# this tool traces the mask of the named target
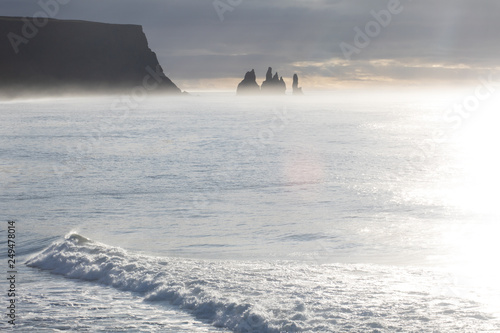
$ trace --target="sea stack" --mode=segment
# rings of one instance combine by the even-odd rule
[[[261,88],[262,93],[269,94],[285,94],[286,90],[286,85],[282,77],[280,79],[277,72],[276,72],[274,76],[273,76],[271,67],[269,67],[267,72],[266,75],[266,80],[262,83]]]
[[[244,77],[243,81],[240,82],[237,88],[237,93],[238,95],[251,94],[256,94],[260,93],[260,88],[256,81],[256,75],[254,69],[252,69],[252,70],[246,73]]]
[[[294,74],[293,79],[292,90],[292,94],[295,95],[303,95],[302,88],[300,87],[298,87],[298,75],[296,74]]]
[[[283,95],[286,93],[286,84],[282,76],[280,78],[277,72],[273,75],[272,69],[273,68],[269,67],[266,74],[266,79],[259,88],[259,86],[256,81],[256,75],[254,69],[246,73],[243,80],[238,84],[237,89],[237,95],[254,94]],[[298,88],[298,78],[297,74],[294,74],[293,81],[293,94],[298,95],[302,94],[302,88]]]
[[[0,94],[9,95],[29,94],[30,92],[47,95],[56,95],[66,92],[83,92],[100,93],[110,91],[123,91],[128,92],[141,90],[146,92],[180,94],[181,90],[165,75],[155,53],[149,48],[147,39],[140,25],[118,24],[111,24],[82,21],[11,17],[0,17],[0,53],[2,57],[0,64]]]

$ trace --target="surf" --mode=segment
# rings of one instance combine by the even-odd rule
[[[141,294],[145,302],[169,302],[189,312],[197,318],[208,322],[217,327],[223,327],[239,332],[279,332],[280,330],[269,323],[265,315],[253,304],[231,300],[220,293],[214,280],[214,272],[200,266],[201,263],[195,260],[164,258],[157,258],[129,253],[121,248],[113,247],[94,241],[76,233],[70,233],[61,241],[55,242],[43,251],[27,260],[27,266],[47,270],[55,274],[62,275],[68,278],[90,281],[122,290]]]
[[[274,333],[279,332],[327,332],[372,330],[376,328],[404,331],[409,327],[424,331],[434,330],[459,331],[464,323],[463,318],[479,329],[489,329],[500,326],[498,320],[482,310],[480,304],[456,294],[450,295],[448,291],[455,286],[443,275],[417,268],[386,266],[366,264],[316,264],[287,261],[222,261],[165,257],[156,257],[130,252],[122,248],[104,244],[83,236],[75,232],[71,232],[27,260],[26,265],[60,275],[70,279],[87,281],[134,294],[149,304],[169,304],[212,326],[238,332]]]

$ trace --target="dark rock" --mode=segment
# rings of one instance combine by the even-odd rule
[[[255,72],[252,68],[252,71],[246,73],[243,81],[240,82],[237,88],[237,95],[246,94],[255,94],[259,93],[266,94],[272,94],[277,95],[286,93],[286,84],[282,76],[280,78],[277,72],[273,75],[272,69],[273,68],[269,67],[266,74],[266,80],[262,84],[260,88],[256,81],[256,77]],[[296,74],[294,76],[294,94],[302,94],[302,90],[298,86],[298,78]]]
[[[244,79],[239,84],[237,88],[237,93],[238,95],[245,94],[257,94],[260,92],[260,88],[256,81],[256,75],[254,69],[252,69],[252,70],[246,73]]]
[[[181,94],[180,90],[163,72],[156,55],[148,46],[147,39],[140,25],[109,24],[93,22],[34,18],[0,17],[0,93],[9,94],[16,94],[20,91],[39,91],[45,94],[59,94],[67,90],[88,92],[119,91],[135,89],[144,89],[148,92],[156,92]]]
[[[272,73],[272,69],[270,66],[266,74],[266,80],[262,83],[261,87],[261,91],[264,93],[271,94],[285,94],[286,90],[286,85],[282,78],[280,80],[277,71],[273,77]]]
[[[294,74],[293,79],[292,90],[292,94],[295,95],[301,95],[303,94],[302,89],[301,87],[298,87],[298,75],[296,74]]]
[[[266,81],[270,81],[268,82],[272,81],[273,76],[272,73],[272,68],[270,67],[268,67],[268,70],[266,74]]]

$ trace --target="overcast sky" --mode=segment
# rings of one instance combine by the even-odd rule
[[[400,0],[372,0],[105,0],[0,0],[0,16],[32,16],[42,10],[40,3],[62,2],[54,18],[87,20],[114,23],[130,23],[142,25],[148,38],[151,49],[157,53],[160,62],[168,76],[184,90],[200,88],[228,88],[238,83],[247,70],[255,69],[260,84],[269,65],[278,71],[290,86],[293,73],[298,73],[301,78],[301,85],[311,88],[334,87],[364,84],[426,85],[431,84],[443,85],[470,82],[497,69],[500,44],[500,0]],[[372,12],[379,14],[378,22]]]

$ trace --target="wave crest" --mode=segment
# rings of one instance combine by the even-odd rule
[[[69,233],[65,238],[70,241],[74,242],[78,244],[83,244],[89,242],[91,242],[91,240],[76,233]]]
[[[404,268],[367,265],[315,265],[290,262],[254,262],[193,260],[178,258],[158,258],[130,253],[118,247],[113,247],[88,239],[76,233],[71,233],[27,261],[27,265],[50,271],[71,278],[91,281],[123,290],[138,293],[147,302],[167,302],[182,309],[205,322],[237,332],[275,333],[282,332],[363,332],[381,328],[404,332],[411,328],[418,331],[461,331],[465,325],[477,327],[480,332],[500,327],[486,315],[478,312],[478,303],[467,299],[443,296],[441,290],[455,286],[446,283],[436,288],[436,281],[445,281],[443,276],[435,272]]]
[[[229,299],[220,292],[218,286],[211,283],[214,278],[213,273],[205,270],[199,261],[182,259],[159,258],[130,254],[122,249],[95,242],[76,233],[70,233],[61,241],[55,242],[46,249],[28,260],[26,264],[31,267],[35,267],[71,278],[92,281],[122,290],[140,293],[144,295],[144,300],[150,302],[167,301],[193,314],[196,318],[207,321],[217,327],[224,327],[237,332],[279,332],[278,327],[272,327],[268,320],[268,316],[263,309],[249,303],[240,303]]]

